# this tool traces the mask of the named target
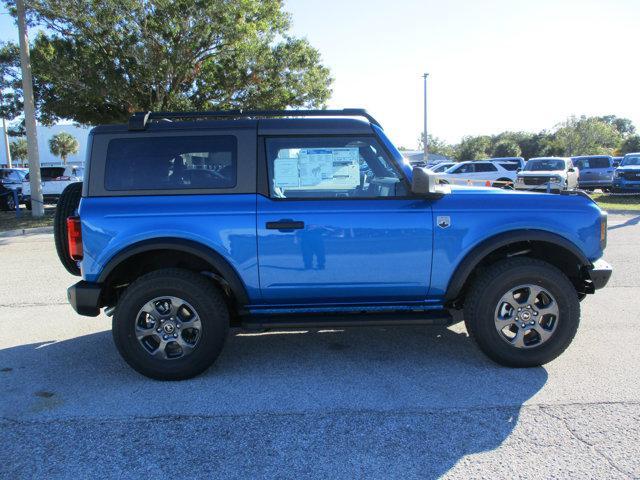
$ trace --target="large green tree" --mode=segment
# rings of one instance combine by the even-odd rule
[[[0,42],[0,117],[11,120],[18,116],[23,110],[22,96],[21,77],[19,73],[19,49],[16,44],[8,42]]]
[[[560,125],[554,135],[554,139],[553,143],[561,155],[568,156],[598,154],[611,154],[620,144],[622,140],[621,134],[613,125],[594,117],[583,117],[571,117]]]
[[[640,152],[640,135],[632,135],[625,139],[620,148],[620,154],[623,155],[634,152]]]
[[[521,154],[521,150],[519,145],[513,140],[505,140],[498,141],[493,150],[493,157],[519,157]]]
[[[143,110],[187,110],[251,108],[323,107],[330,96],[331,77],[328,69],[322,65],[319,52],[305,40],[291,36],[289,15],[284,11],[282,0],[33,0],[29,2],[31,23],[46,28],[35,39],[31,51],[36,94],[41,122],[52,122],[60,118],[72,119],[81,124],[121,122],[133,112]]]
[[[491,147],[491,137],[487,136],[467,136],[462,138],[461,142],[456,149],[456,158],[461,161],[468,160],[477,160],[490,157]]]
[[[66,165],[68,156],[77,153],[79,149],[79,142],[74,136],[66,132],[61,132],[49,138],[49,147],[52,154],[62,159],[64,165]]]
[[[433,135],[428,134],[428,150],[430,154],[438,154],[451,159],[455,158],[456,153],[454,147],[441,138],[432,136]],[[424,144],[424,133],[421,133],[418,139],[418,149],[422,151]]]

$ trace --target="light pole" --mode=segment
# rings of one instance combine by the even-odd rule
[[[37,141],[37,137],[35,115],[35,107],[33,93],[33,82],[31,72],[30,56],[27,29],[26,25],[24,0],[16,0],[18,28],[19,32],[20,52],[23,92],[25,123],[27,138],[29,165],[30,186],[31,190],[30,194],[32,207],[32,216],[37,217],[42,217],[44,213],[43,199],[41,181],[39,155]]]
[[[427,119],[427,79],[430,73],[423,73],[424,85],[424,121],[423,136],[423,140],[424,160],[425,164],[428,164],[428,142]]]

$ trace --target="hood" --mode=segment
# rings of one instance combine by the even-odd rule
[[[640,165],[630,165],[626,166],[620,166],[615,170],[620,171],[632,171],[636,172],[640,171]]]
[[[518,176],[566,176],[566,172],[564,171],[522,171],[517,173]]]

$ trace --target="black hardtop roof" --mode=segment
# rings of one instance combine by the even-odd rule
[[[94,134],[108,134],[154,132],[209,130],[249,129],[258,129],[258,133],[268,135],[297,134],[359,134],[366,135],[372,133],[371,124],[364,121],[352,118],[280,118],[276,119],[263,119],[211,120],[152,122],[144,131],[130,130],[126,124],[103,125],[95,127],[90,131]]]
[[[380,127],[379,122],[365,110],[352,108],[339,110],[243,110],[186,112],[139,112],[132,115],[127,125],[107,125],[95,127],[91,133],[110,133],[177,130],[258,128],[261,133],[275,134],[298,133],[316,133],[371,133],[371,124]],[[351,117],[365,117],[367,121],[357,120]]]

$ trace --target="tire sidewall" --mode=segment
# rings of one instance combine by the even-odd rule
[[[134,290],[125,293],[118,305],[113,320],[113,334],[116,345],[126,362],[137,371],[152,378],[173,380],[193,377],[207,369],[220,353],[228,331],[229,318],[227,310],[221,310],[214,298],[207,298],[210,293],[194,284],[180,279],[172,279],[172,285],[168,286],[166,280],[154,279],[145,284],[133,286]],[[137,339],[135,333],[136,316],[145,303],[155,298],[165,296],[174,296],[188,302],[196,311],[201,320],[202,328],[198,343],[192,352],[183,358],[168,360],[156,359],[147,352]]]
[[[488,282],[484,290],[486,295],[474,315],[475,319],[473,329],[476,335],[476,340],[487,354],[501,363],[512,363],[522,366],[543,364],[559,355],[571,342],[576,332],[579,322],[579,303],[573,286],[563,274],[551,266],[547,268],[535,265],[527,268],[515,268],[504,272]],[[495,327],[494,321],[495,311],[502,296],[510,290],[522,284],[535,284],[549,291],[558,304],[559,312],[556,329],[551,337],[541,345],[529,348],[519,349],[508,344]]]

